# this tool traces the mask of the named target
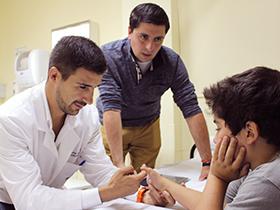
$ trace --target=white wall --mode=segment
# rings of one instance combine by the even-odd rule
[[[199,97],[202,94],[203,88],[225,77],[245,70],[258,65],[262,65],[274,68],[279,69],[280,65],[280,61],[279,57],[280,53],[280,26],[279,22],[280,18],[280,1],[278,0],[214,0],[178,0],[179,25],[180,29],[181,54],[187,64],[190,76],[196,87]],[[215,133],[211,115],[208,115],[208,124],[212,135]],[[201,96],[200,101],[205,110],[204,99]]]
[[[3,11],[1,14],[0,28],[3,29],[1,36],[1,51],[3,58],[0,63],[0,83],[5,83],[8,87],[7,97],[12,96],[12,83],[14,79],[14,75],[13,68],[15,56],[15,48],[24,47],[28,49],[38,48],[51,50],[51,30],[82,21],[89,20],[94,23],[93,33],[98,33],[98,35],[94,34],[92,37],[96,38],[97,43],[101,44],[127,36],[128,19],[131,11],[137,4],[148,1],[126,0],[85,0],[81,1],[71,0],[51,0],[47,1],[29,0],[18,1],[16,0],[1,0],[0,7]],[[182,139],[175,137],[175,130],[181,128],[181,123],[178,123],[175,129],[176,107],[173,102],[172,95],[169,91],[164,96],[162,102],[162,118],[161,123],[163,139],[163,145],[159,160],[159,164],[167,163],[171,163],[175,161],[176,157],[175,147],[177,139]],[[159,4],[166,10],[172,22],[172,5],[177,1],[165,0],[152,1]],[[176,27],[171,27],[164,44],[170,47],[175,47],[175,34],[171,31]],[[181,151],[182,146],[178,146]]]
[[[121,0],[84,0],[80,1],[74,0],[50,0],[46,1],[40,0],[1,0],[0,2],[1,14],[0,28],[1,32],[0,41],[1,45],[0,58],[0,83],[5,83],[8,87],[8,96],[12,96],[12,82],[15,78],[13,70],[14,66],[15,52],[16,48],[23,47],[30,49],[38,48],[47,50],[51,50],[51,30],[82,21],[89,20],[94,23],[93,30],[95,40],[99,45],[121,36],[122,29],[121,16]]]

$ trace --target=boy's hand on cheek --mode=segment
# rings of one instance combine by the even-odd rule
[[[221,141],[218,142],[215,149],[211,165],[211,173],[215,176],[223,180],[224,182],[229,183],[229,182],[239,178],[247,174],[249,170],[249,164],[244,164],[244,160],[245,158],[246,152],[244,147],[238,147],[237,145],[237,141],[235,137],[232,137],[224,136]]]

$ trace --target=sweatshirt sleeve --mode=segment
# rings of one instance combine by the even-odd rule
[[[192,116],[201,112],[201,110],[198,104],[197,97],[196,95],[194,86],[190,80],[188,75],[187,70],[183,62],[179,56],[177,58],[177,63],[176,70],[173,82],[172,81],[171,89],[173,93],[173,97],[175,102],[181,110],[184,116],[184,118],[187,118]]]

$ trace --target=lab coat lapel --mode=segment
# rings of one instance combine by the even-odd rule
[[[57,167],[53,175],[53,179],[51,180],[54,180],[59,173],[60,173],[63,168],[77,145],[78,142],[80,142],[80,138],[77,134],[74,127],[73,126],[71,121],[75,121],[72,116],[67,116],[65,122],[65,123],[58,136],[57,135],[57,140],[59,144],[58,147],[58,162]]]
[[[33,98],[31,98],[33,108],[36,114],[36,123],[38,127],[38,132],[41,132],[43,136],[43,145],[53,154],[48,157],[48,159],[49,157],[51,162],[53,158],[56,160],[58,159],[58,155],[56,147],[54,142],[55,140],[55,135],[52,129],[52,122],[49,108],[46,96],[45,89],[45,82],[42,82],[41,84],[36,87],[40,90],[34,93],[39,94],[32,97],[36,98],[33,100]],[[37,99],[38,97],[40,100],[34,100]]]
[[[57,149],[54,142],[55,138],[54,134],[51,132],[45,132],[44,141],[43,139],[43,144],[52,154],[53,155],[48,157],[51,158],[51,157],[55,158],[57,161],[58,157],[58,154]]]

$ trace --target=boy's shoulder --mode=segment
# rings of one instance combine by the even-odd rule
[[[280,181],[279,177],[280,171],[280,157],[278,154],[276,159],[272,161],[264,164],[260,166],[257,170],[259,170],[258,174],[259,173],[262,176],[267,179],[275,185],[279,190],[280,188]]]
[[[277,188],[278,188],[280,194],[280,181],[279,177],[280,171],[280,156],[277,156],[274,160],[263,164],[259,166],[248,174],[248,175],[244,180],[243,178],[243,182],[252,183],[256,184],[260,186],[263,184],[268,183],[275,186]]]
[[[279,177],[280,169],[280,158],[276,158],[275,160],[261,165],[252,171],[251,170],[247,176],[235,181],[231,182],[228,187],[225,198],[226,205],[225,210],[240,209],[260,210],[267,209],[275,209],[275,206],[280,206],[280,181]]]

